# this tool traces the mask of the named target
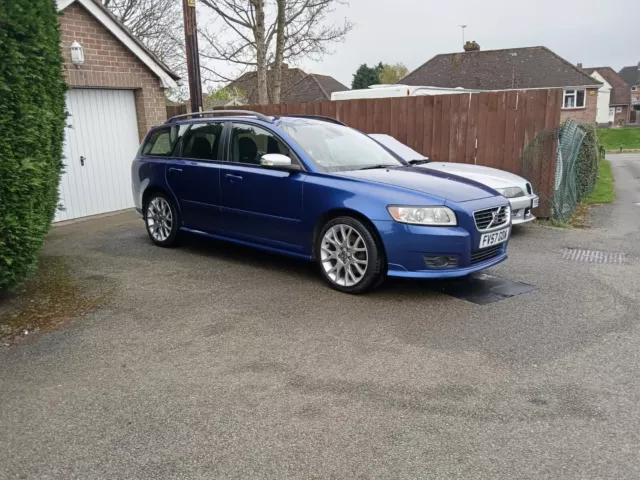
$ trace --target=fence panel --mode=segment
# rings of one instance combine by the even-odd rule
[[[182,104],[178,105],[166,105],[166,112],[167,118],[170,118],[174,116],[188,113],[187,110],[187,105],[185,104]]]

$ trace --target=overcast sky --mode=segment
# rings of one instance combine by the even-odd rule
[[[350,87],[352,75],[360,64],[392,63],[403,62],[411,71],[438,53],[462,51],[462,38],[460,24],[467,24],[465,40],[476,40],[484,50],[544,45],[572,63],[582,62],[584,66],[612,66],[617,72],[623,65],[636,65],[640,60],[640,0],[609,0],[605,2],[593,0],[513,0],[508,2],[499,0],[458,0],[440,1],[416,0],[351,0],[348,7],[339,6],[333,16],[338,21],[347,18],[356,24],[344,43],[335,45],[335,54],[325,56],[322,62],[302,61],[298,65],[307,72],[330,75]]]

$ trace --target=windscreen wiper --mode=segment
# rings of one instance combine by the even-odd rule
[[[360,170],[376,169],[381,168],[388,168],[396,166],[398,166],[399,165],[385,164],[377,164],[373,165],[370,165],[359,168],[357,169]]]
[[[409,160],[407,163],[410,165],[419,165],[428,163],[431,161],[428,159],[416,159],[412,160]]]

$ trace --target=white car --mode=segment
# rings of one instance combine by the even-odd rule
[[[534,194],[531,184],[525,179],[512,173],[489,167],[461,163],[445,162],[434,162],[397,140],[393,137],[385,134],[370,134],[371,137],[407,162],[411,161],[418,167],[446,172],[476,181],[497,191],[509,200],[512,212],[512,224],[516,225],[528,222],[535,219],[531,210],[539,205],[539,197]]]

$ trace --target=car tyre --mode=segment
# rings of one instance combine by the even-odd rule
[[[344,216],[329,220],[322,228],[316,240],[316,257],[322,276],[331,288],[348,294],[360,294],[372,290],[381,284],[385,276],[384,255],[375,238],[372,229],[356,218]]]
[[[144,207],[144,219],[147,232],[152,241],[157,245],[164,247],[171,247],[177,244],[179,220],[178,212],[174,201],[167,195],[161,192],[155,192],[150,195]]]

